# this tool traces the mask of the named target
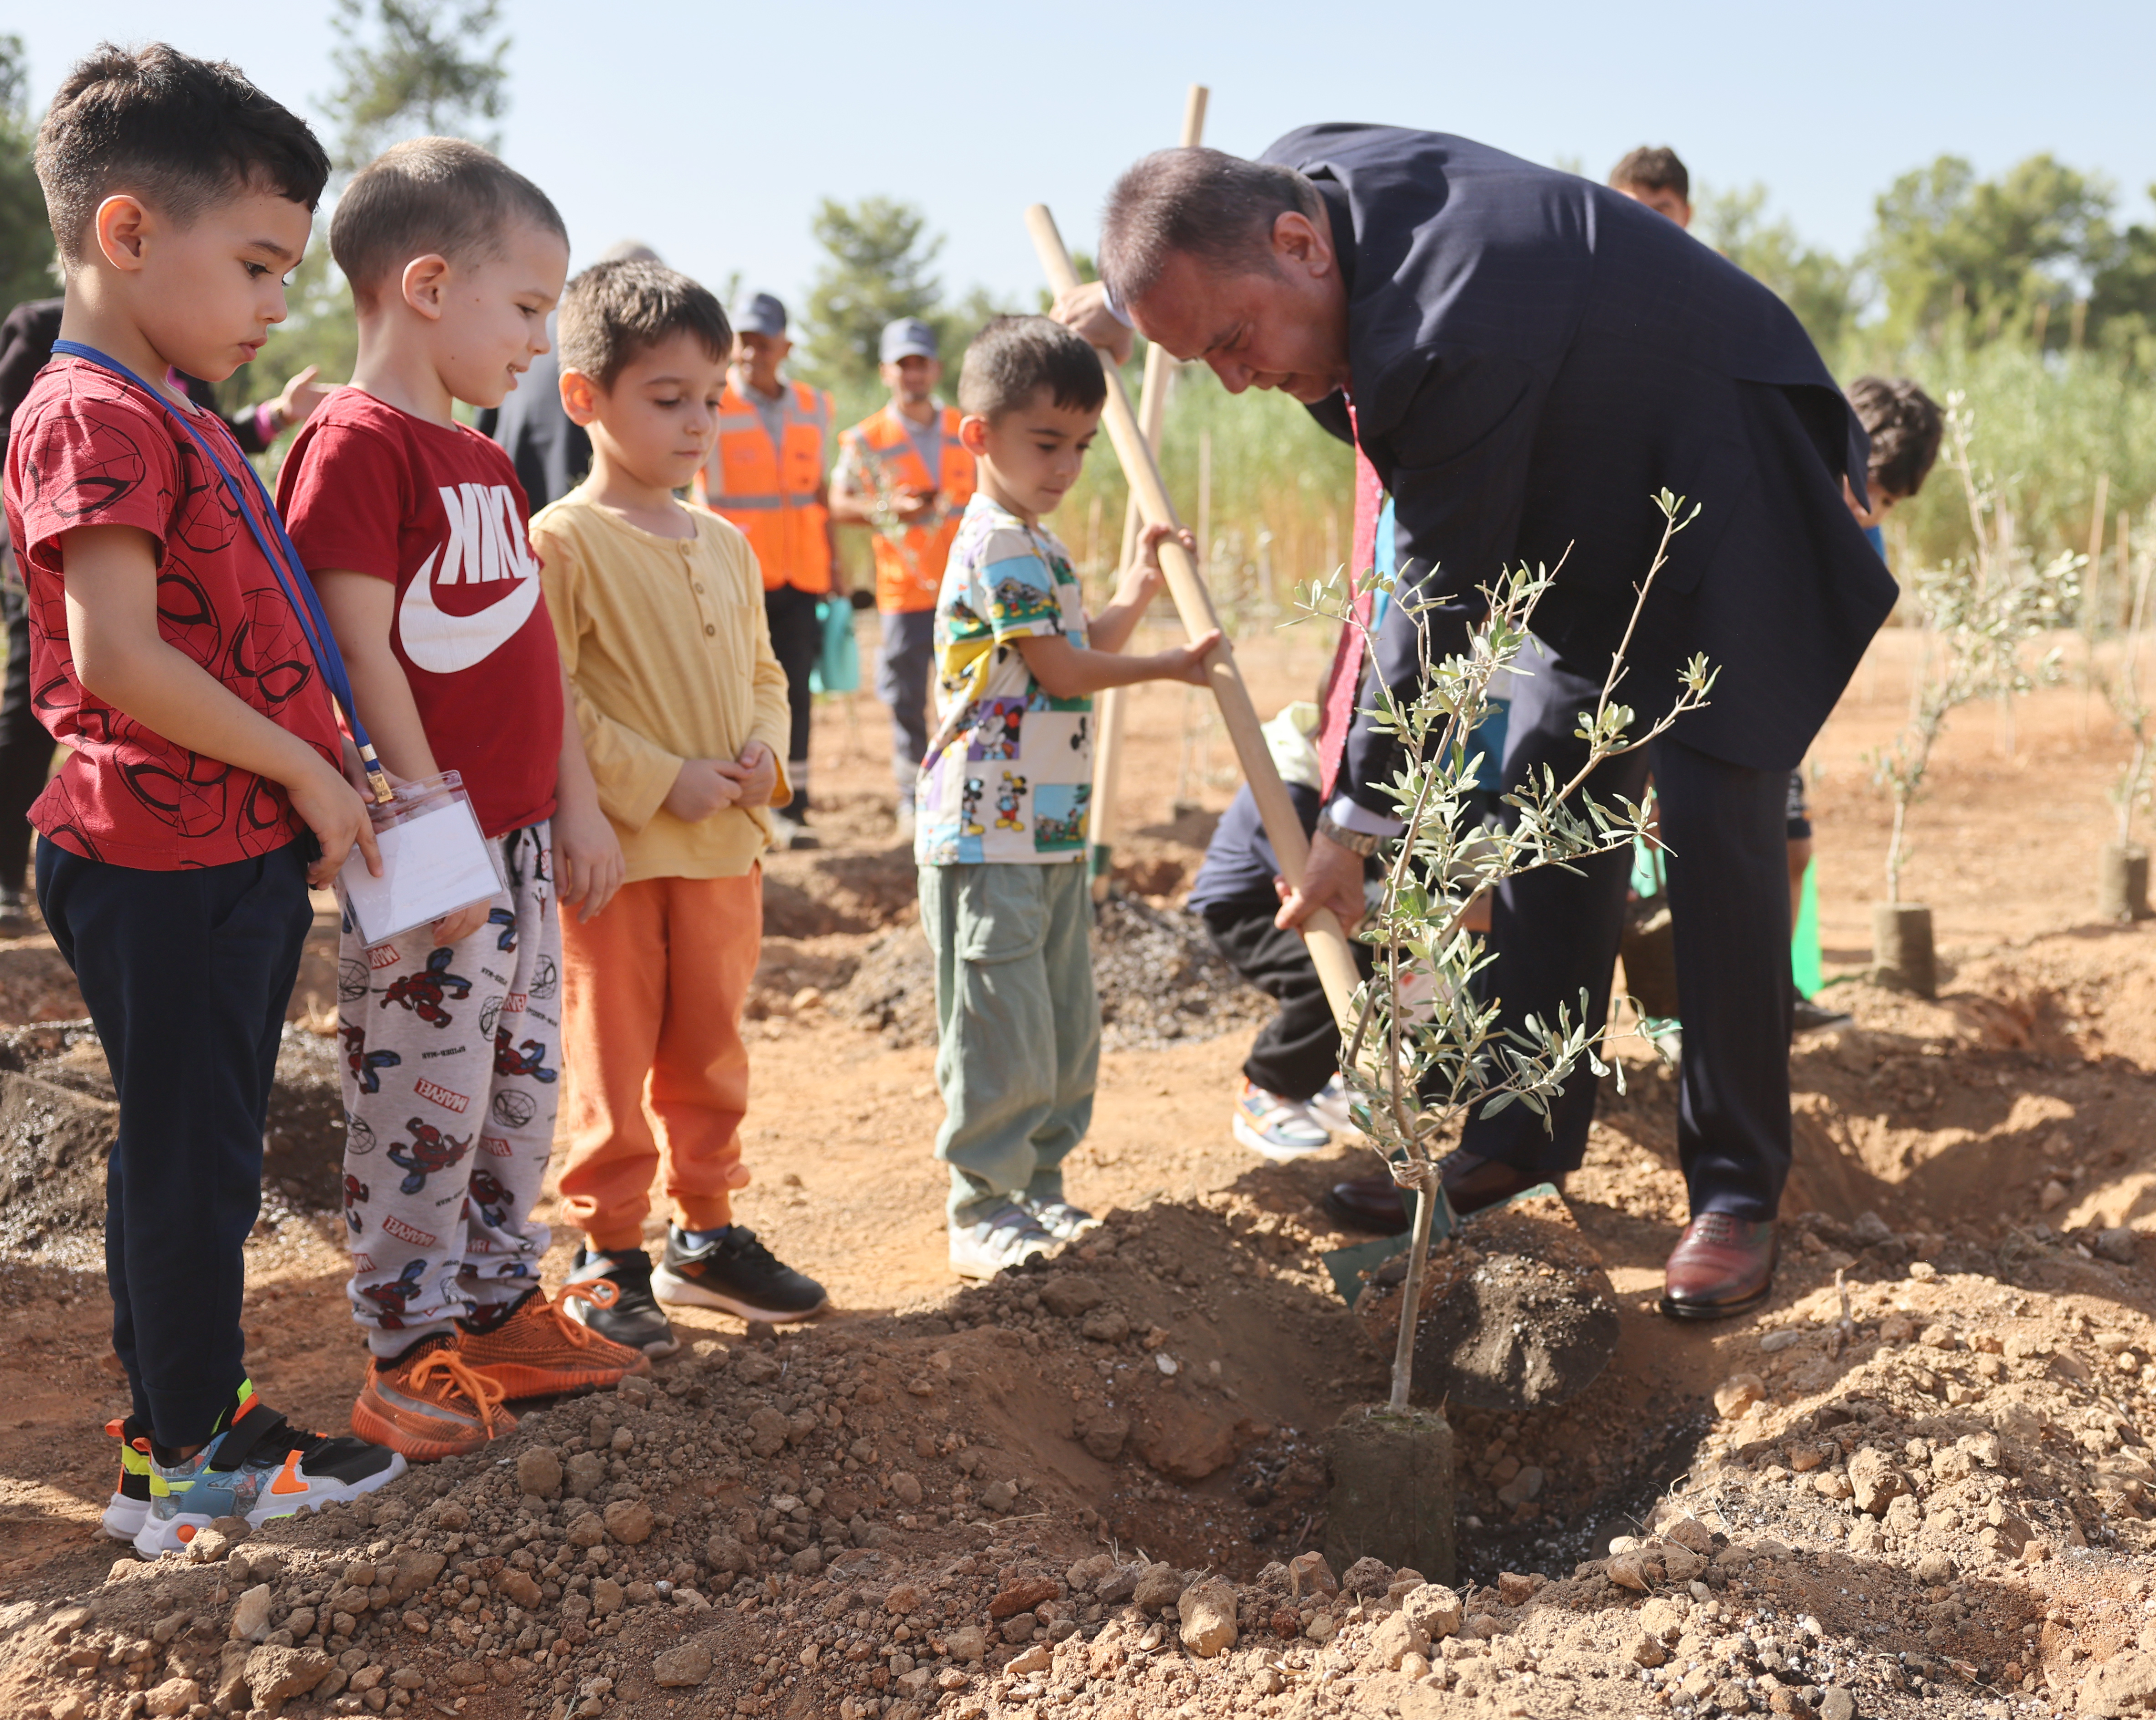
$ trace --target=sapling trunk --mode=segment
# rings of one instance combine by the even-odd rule
[[[1427,1167],[1416,1196],[1399,1325],[1393,1365],[1389,1407],[1396,1412],[1407,1410],[1409,1405],[1419,1312],[1436,1202],[1441,1196],[1441,1186],[1433,1167]]]

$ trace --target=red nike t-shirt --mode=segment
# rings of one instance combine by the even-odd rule
[[[459,771],[484,830],[491,838],[552,814],[563,718],[558,652],[528,533],[528,505],[511,461],[495,443],[465,427],[439,427],[348,387],[332,393],[302,428],[280,473],[277,499],[302,561],[310,572],[342,571],[376,576],[395,586],[392,649],[407,675],[438,768]]]
[[[285,845],[304,831],[281,785],[177,745],[85,691],[76,675],[69,637],[59,537],[76,527],[121,525],[147,532],[157,543],[158,633],[249,705],[336,762],[341,745],[325,682],[295,610],[220,475],[175,417],[146,392],[89,362],[62,355],[42,370],[12,421],[5,485],[8,529],[18,550],[28,593],[33,705],[43,726],[69,749],[61,768],[30,809],[30,823],[59,846],[91,860],[151,871],[202,868],[253,859]],[[259,506],[230,432],[213,413],[195,410],[187,418],[247,492],[249,509]]]

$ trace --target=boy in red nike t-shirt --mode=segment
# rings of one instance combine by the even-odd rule
[[[275,565],[275,525],[226,425],[162,381],[172,367],[214,382],[251,360],[286,310],[282,278],[300,263],[329,162],[307,126],[239,74],[157,44],[131,52],[105,46],[74,66],[47,109],[36,160],[67,285],[59,348],[16,412],[8,446],[4,506],[27,588],[35,708],[66,757],[33,808],[39,905],[99,1030],[120,1105],[109,1161],[105,1244],[116,1350],[133,1399],[121,1422],[122,1472],[102,1526],[154,1558],[221,1516],[268,1518],[355,1497],[403,1472],[393,1453],[299,1433],[257,1399],[247,1379],[241,1317],[247,1238],[259,1213],[264,1122],[283,1019],[311,917],[307,886],[332,876],[357,839],[372,859],[375,845],[361,798],[346,779],[324,672]]]
[[[339,966],[352,1304],[372,1353],[353,1429],[418,1461],[467,1453],[515,1425],[501,1401],[611,1384],[649,1361],[565,1318],[536,1283],[550,1231],[531,1219],[551,1150],[558,1092],[560,946],[556,896],[595,916],[619,886],[624,867],[572,717],[515,469],[496,444],[454,420],[454,403],[496,406],[547,343],[547,318],[562,290],[569,249],[561,218],[539,188],[475,144],[429,137],[396,146],[357,176],[338,200],[330,243],[354,294],[360,340],[352,385],[323,403],[296,441],[281,475],[280,501],[348,663],[359,713],[389,770],[408,781],[457,770],[508,885],[494,900],[368,948],[346,915]]]

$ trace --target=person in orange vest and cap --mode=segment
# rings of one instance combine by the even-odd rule
[[[939,403],[933,393],[942,375],[937,333],[929,323],[911,317],[894,320],[881,331],[879,373],[891,398],[885,408],[843,434],[830,502],[834,521],[872,526],[881,640],[875,691],[891,711],[899,836],[913,836],[916,783],[928,744],[927,708],[932,665],[935,613],[948,552],[975,485],[974,461],[958,440],[958,410]]]
[[[786,776],[793,796],[774,819],[781,846],[814,847],[816,840],[807,830],[812,673],[824,642],[819,606],[833,590],[834,566],[826,470],[832,405],[827,392],[780,377],[780,367],[791,348],[787,309],[774,295],[757,292],[742,295],[732,310],[735,351],[720,405],[717,444],[695,485],[698,499],[743,531],[760,565],[771,643],[789,681],[790,732]]]

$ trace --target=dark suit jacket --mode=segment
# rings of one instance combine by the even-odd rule
[[[1645,715],[1668,708],[1679,664],[1702,651],[1722,670],[1708,708],[1682,719],[1674,737],[1730,762],[1780,770],[1795,767],[1893,603],[1897,589],[1840,498],[1843,475],[1863,495],[1866,436],[1794,316],[1768,290],[1661,216],[1608,189],[1455,136],[1375,126],[1327,125],[1291,132],[1265,153],[1312,177],[1325,197],[1347,277],[1353,389],[1363,447],[1396,500],[1402,589],[1445,600],[1432,641],[1440,653],[1457,649],[1485,607],[1478,591],[1519,562],[1563,567],[1533,624],[1571,666],[1599,675],[1619,642],[1663,525],[1653,498],[1665,486],[1702,507],[1657,580],[1620,696]],[[1368,708],[1350,740],[1342,784],[1372,810],[1394,810],[1374,786],[1398,769],[1393,743],[1373,732]],[[1373,670],[1403,695],[1419,680],[1414,624],[1395,604],[1380,634]],[[1346,403],[1338,395],[1312,410],[1335,434],[1350,436]]]

